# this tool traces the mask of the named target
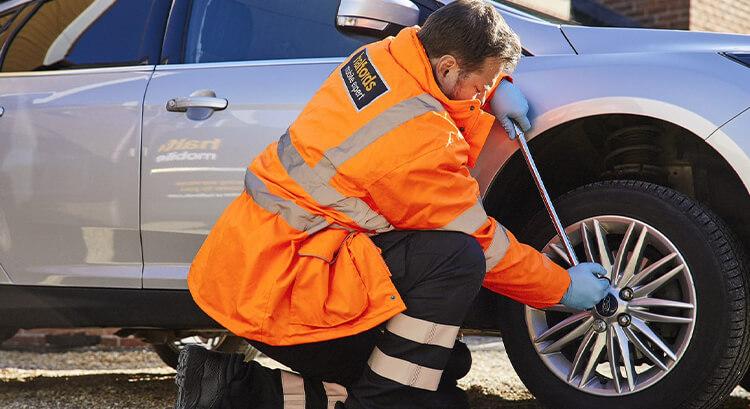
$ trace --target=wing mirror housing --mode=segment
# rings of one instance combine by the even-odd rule
[[[368,32],[385,36],[397,33],[401,28],[418,24],[420,11],[418,7],[409,0],[341,0],[337,15],[337,26],[341,29],[347,30]]]

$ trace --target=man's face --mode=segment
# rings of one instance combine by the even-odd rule
[[[503,61],[499,58],[487,58],[480,69],[469,72],[462,70],[456,59],[450,55],[446,55],[437,60],[434,66],[434,71],[437,82],[440,88],[447,97],[453,100],[479,99],[483,105],[488,93],[496,80],[502,73]]]

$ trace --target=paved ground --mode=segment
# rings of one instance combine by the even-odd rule
[[[13,350],[0,350],[0,408],[6,409],[87,408],[93,409],[128,408],[173,408],[175,393],[172,369],[163,365],[157,355],[146,349],[122,349],[84,348],[60,352],[36,352]],[[475,408],[498,408],[535,409],[540,407],[515,375],[505,354],[502,344],[492,339],[472,340],[474,352],[474,365],[469,375],[461,381],[462,387],[468,389]],[[750,408],[750,394],[738,387],[723,408],[728,409]],[[267,358],[262,358],[265,364],[271,363]]]

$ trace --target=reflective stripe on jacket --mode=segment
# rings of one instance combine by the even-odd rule
[[[477,182],[469,174],[495,119],[481,108],[479,100],[454,101],[447,98],[436,85],[430,63],[416,35],[418,28],[406,28],[397,35],[361,48],[334,70],[279,141],[268,146],[247,168],[244,192],[230,204],[218,220],[193,261],[187,281],[195,302],[209,315],[237,335],[274,345],[288,345],[326,340],[356,334],[375,326],[407,309],[389,278],[389,271],[369,235],[396,229],[456,230],[475,236],[486,253],[486,288],[540,308],[558,303],[570,282],[566,271],[532,248],[519,242],[483,210]]]

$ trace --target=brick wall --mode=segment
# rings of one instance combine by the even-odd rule
[[[690,0],[596,0],[601,4],[608,7],[614,11],[636,21],[644,27],[653,27],[673,29],[688,29],[690,25]]]
[[[49,346],[47,339],[47,335],[66,335],[84,333],[87,335],[95,335],[100,337],[99,345],[113,347],[144,347],[149,345],[132,336],[126,337],[119,337],[113,334],[120,328],[74,328],[72,329],[41,329],[25,330],[21,329],[14,337],[1,344],[6,347],[42,347]]]
[[[597,0],[597,2],[615,11],[640,23],[643,27],[677,29],[687,29],[699,31],[731,32],[736,33],[750,34],[750,0]]]
[[[707,31],[730,32],[738,33],[750,34],[750,0],[692,0],[690,7],[690,30]]]

